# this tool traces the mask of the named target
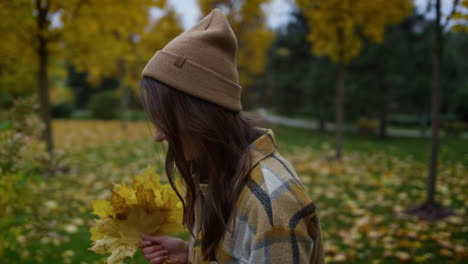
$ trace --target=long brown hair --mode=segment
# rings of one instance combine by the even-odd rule
[[[202,236],[201,247],[205,261],[213,254],[216,247],[225,234],[226,230],[232,232],[228,226],[228,220],[234,213],[236,201],[247,179],[251,165],[251,158],[248,146],[263,133],[255,128],[255,120],[245,115],[242,111],[237,113],[175,89],[159,81],[149,77],[144,77],[140,82],[140,99],[153,124],[166,135],[168,146],[165,162],[165,170],[170,183],[182,202],[184,214],[183,222],[190,232],[195,236],[192,231],[195,223],[194,206],[198,191],[197,180],[193,177],[194,173],[200,176],[200,181],[206,183],[208,187],[204,201],[203,212],[200,219]],[[175,187],[174,183],[176,168],[184,182],[186,187],[185,199]],[[186,160],[184,153],[184,147],[190,146],[191,150],[196,152],[198,158],[191,160]]]

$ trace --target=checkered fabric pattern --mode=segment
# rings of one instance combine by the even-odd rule
[[[276,263],[287,264],[292,263],[296,264],[303,263],[323,264],[324,260],[320,224],[315,205],[312,201],[297,174],[290,163],[278,153],[276,141],[272,129],[257,128],[266,132],[249,146],[253,155],[253,167],[249,178],[241,193],[237,202],[237,213],[230,221],[233,233],[227,232],[218,247],[215,254],[216,259],[206,262],[202,260],[200,241],[199,223],[196,222],[195,231],[197,238],[190,238],[189,257],[189,263],[260,263],[271,264]],[[196,206],[196,216],[201,214],[201,201]],[[206,184],[200,184],[201,196],[206,190]]]

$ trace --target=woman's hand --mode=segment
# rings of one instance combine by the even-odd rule
[[[152,236],[141,234],[142,240],[140,243],[140,247],[145,258],[152,264],[160,264],[166,261],[172,264],[186,264],[188,260],[188,242],[178,238],[167,236]]]

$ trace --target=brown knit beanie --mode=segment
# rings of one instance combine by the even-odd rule
[[[158,50],[143,69],[142,75],[154,78],[174,88],[236,112],[242,111],[241,99],[241,89],[239,82],[236,59],[238,46],[236,37],[226,17],[219,8],[215,8],[194,26],[171,40],[162,50]]]

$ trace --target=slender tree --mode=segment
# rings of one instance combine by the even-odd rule
[[[454,213],[451,210],[444,208],[436,203],[436,188],[438,161],[439,145],[440,115],[441,74],[442,70],[441,60],[443,51],[443,29],[447,26],[455,11],[460,0],[454,0],[453,2],[452,11],[443,24],[441,13],[441,0],[435,0],[435,18],[432,60],[433,58],[432,81],[431,120],[432,127],[431,128],[431,137],[430,158],[428,166],[427,191],[427,196],[426,201],[422,204],[406,210],[407,213],[421,217],[425,219],[432,220],[443,218]]]
[[[6,41],[0,42],[0,50],[16,50],[10,53],[5,53],[5,60],[22,65],[26,62],[34,66],[33,71],[37,72],[36,80],[39,99],[41,116],[45,125],[43,137],[49,153],[53,154],[53,139],[51,121],[49,93],[49,63],[51,57],[58,56],[65,58],[74,64],[79,71],[88,71],[90,80],[96,83],[104,76],[115,74],[119,68],[116,59],[129,53],[130,45],[127,40],[130,34],[141,33],[149,22],[149,7],[163,7],[166,0],[159,0],[115,1],[110,4],[106,1],[94,0],[77,0],[63,1],[41,0],[0,1],[0,13],[5,18],[5,25],[15,25],[10,27],[0,26],[2,36]],[[29,71],[21,72],[24,68],[20,67],[16,71],[16,82],[20,83],[23,75],[27,80]],[[0,80],[8,73],[0,71]],[[15,69],[10,66],[5,67],[10,70]]]
[[[411,14],[412,6],[411,0],[396,0],[392,1],[376,0],[329,0],[325,1],[317,0],[297,0],[298,7],[302,9],[308,21],[311,31],[308,38],[312,45],[312,52],[317,55],[325,55],[338,65],[339,69],[337,75],[335,108],[336,106],[336,139],[335,156],[331,159],[342,159],[342,152],[343,140],[345,77],[346,67],[350,60],[359,55],[362,49],[363,38],[367,38],[371,41],[382,44],[385,27],[390,24],[398,24],[407,16]]]

